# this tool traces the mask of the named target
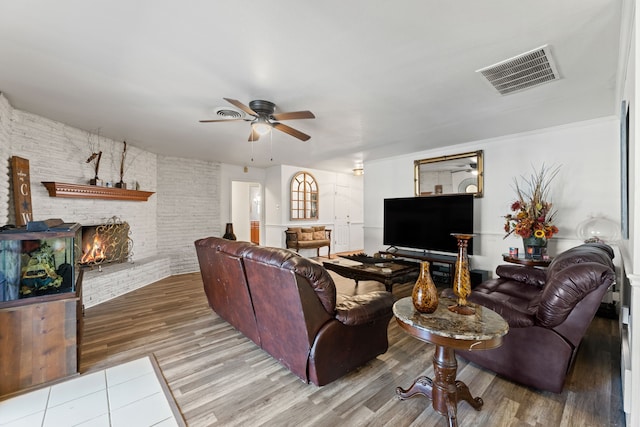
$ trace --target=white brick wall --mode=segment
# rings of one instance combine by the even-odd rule
[[[101,272],[96,266],[91,270],[85,270],[83,280],[83,303],[86,308],[93,306],[152,283],[159,280],[170,276],[169,259],[158,257],[150,257],[138,262],[118,264],[103,268]],[[113,286],[112,283],[118,283],[120,286]]]
[[[34,220],[56,218],[88,225],[101,223],[114,215],[130,223],[133,243],[133,264],[106,266],[101,274],[91,273],[85,276],[83,287],[85,305],[90,306],[146,285],[169,275],[199,270],[193,242],[198,238],[211,235],[220,235],[219,163],[164,157],[136,148],[134,143],[128,141],[124,182],[138,181],[141,190],[157,192],[146,202],[118,201],[90,199],[51,198],[40,181],[53,181],[86,184],[94,175],[93,164],[87,164],[86,160],[96,148],[103,151],[98,176],[105,181],[119,182],[119,165],[123,146],[122,141],[116,141],[29,113],[13,109],[5,97],[0,95],[0,225],[15,222],[9,189],[9,158],[17,155],[30,161],[31,188]]]
[[[196,255],[194,241],[200,238],[213,235],[221,236],[220,227],[220,202],[219,198],[220,164],[189,159],[170,157],[160,157],[158,161],[158,254],[171,259],[171,274],[179,274],[199,270]]]
[[[9,169],[10,149],[10,124],[12,109],[8,102],[2,93],[0,93],[0,178],[0,206],[0,225],[4,225],[5,223],[9,223],[9,204],[8,202],[11,198],[9,194],[9,179],[10,173]]]

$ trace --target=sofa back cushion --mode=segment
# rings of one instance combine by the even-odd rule
[[[558,272],[571,265],[586,262],[596,262],[613,267],[612,259],[614,258],[614,253],[611,247],[605,244],[599,243],[586,243],[563,252],[554,258],[546,271],[547,275],[547,281]]]
[[[195,244],[203,281],[204,289],[210,306],[216,313],[257,344],[260,345],[260,338],[252,304],[250,293],[243,266],[242,257],[246,250],[252,247],[252,243],[232,241],[214,237],[197,240]]]
[[[307,378],[307,363],[313,341],[321,327],[333,317],[335,312],[336,295],[335,286],[330,276],[322,266],[287,250],[255,246],[246,251],[243,260],[261,340],[262,348],[301,378]]]

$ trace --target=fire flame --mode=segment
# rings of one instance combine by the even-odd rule
[[[96,234],[93,239],[93,244],[87,244],[84,254],[81,259],[81,263],[95,263],[103,261],[106,257],[105,252],[102,247],[102,243],[98,235]]]

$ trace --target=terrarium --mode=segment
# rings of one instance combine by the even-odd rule
[[[64,223],[60,222],[53,226],[32,227],[39,231],[27,231],[29,227],[7,229],[0,232],[0,302],[47,295],[75,292],[76,288],[76,267],[77,243],[80,236],[80,225],[73,223]]]

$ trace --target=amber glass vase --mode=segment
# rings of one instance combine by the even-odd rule
[[[459,314],[468,315],[475,314],[475,309],[467,304],[466,298],[471,294],[471,285],[469,265],[468,252],[467,250],[469,241],[474,235],[468,234],[451,234],[458,240],[458,250],[455,268],[453,287],[453,291],[457,298],[457,304],[447,308],[451,311]]]
[[[432,313],[437,309],[438,301],[437,289],[430,274],[430,264],[426,261],[421,261],[420,266],[420,274],[413,288],[412,295],[413,304],[416,310],[422,313]]]

